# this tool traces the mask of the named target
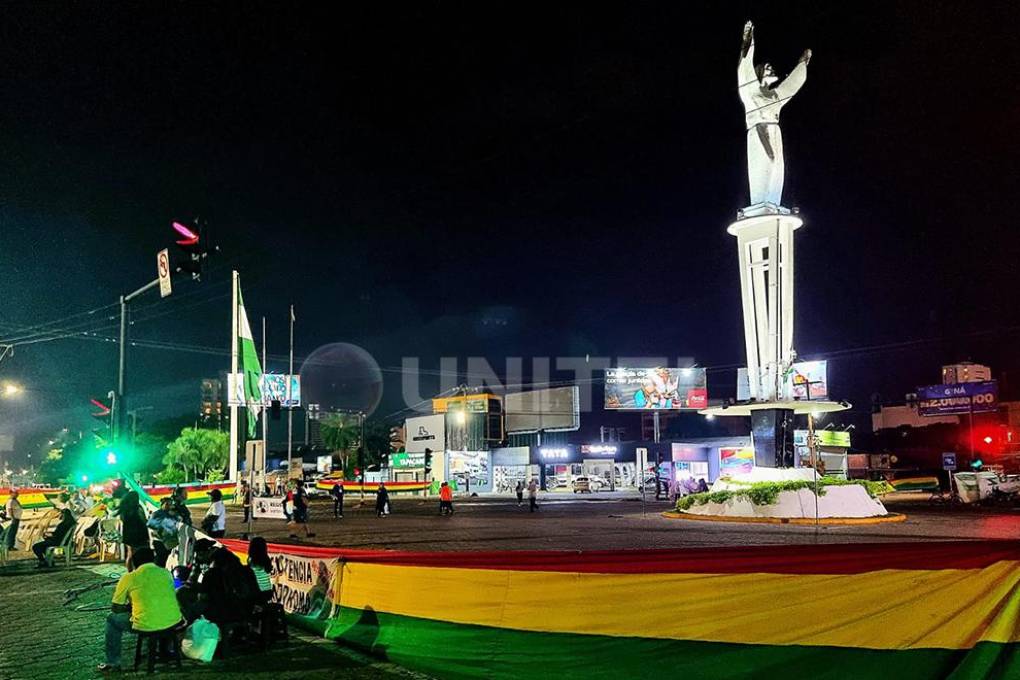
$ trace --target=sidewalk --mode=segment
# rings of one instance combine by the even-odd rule
[[[34,568],[34,560],[19,559],[0,569],[0,672],[2,680],[75,679],[101,677],[95,669],[103,660],[104,624],[113,587],[105,587],[85,593],[67,605],[63,604],[66,590],[110,580],[111,563],[82,562],[72,568],[39,571]],[[278,680],[329,678],[376,680],[421,677],[391,664],[383,663],[291,627],[291,640],[263,652],[244,645],[237,645],[235,655],[206,664],[184,659],[181,673],[163,664],[157,666],[158,677],[176,680],[195,677]],[[125,673],[109,677],[144,676],[144,667],[136,674],[132,672],[135,638],[126,634],[123,655]],[[77,607],[97,608],[89,611],[77,611]]]

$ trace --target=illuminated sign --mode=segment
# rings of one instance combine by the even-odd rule
[[[991,412],[998,410],[998,398],[997,381],[987,381],[927,386],[918,388],[918,413],[922,416],[937,416],[946,415]]]
[[[619,367],[606,369],[604,408],[608,410],[674,410],[699,409],[707,407],[706,372],[704,368],[668,368],[664,367],[648,368],[626,368]]]
[[[616,445],[608,444],[592,444],[588,445],[581,445],[581,454],[606,455],[615,455],[619,449]]]
[[[543,459],[552,460],[567,460],[570,456],[570,452],[568,448],[550,447],[544,447],[539,450]]]

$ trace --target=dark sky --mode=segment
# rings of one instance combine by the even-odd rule
[[[757,55],[786,73],[806,46],[814,50],[807,85],[782,114],[787,160],[785,203],[800,206],[808,224],[797,236],[797,348],[803,357],[829,356],[832,390],[866,408],[872,392],[894,400],[917,384],[937,382],[940,362],[969,357],[1006,372],[1019,370],[1016,289],[1020,63],[1015,30],[1020,14],[1013,3],[638,3],[608,7],[436,2],[379,8],[248,3],[56,4],[7,5],[0,25],[0,330],[6,338],[26,335],[20,328],[106,305],[154,276],[154,252],[171,242],[169,221],[201,213],[222,249],[202,282],[178,281],[172,298],[142,297],[133,334],[139,338],[225,350],[229,342],[229,270],[239,269],[252,322],[269,315],[271,354],[286,353],[287,304],[297,305],[297,354],[337,340],[361,344],[387,369],[414,355],[434,369],[440,356],[490,356],[500,372],[506,355],[690,356],[709,368],[743,363],[735,241],[724,229],[747,199],[743,118],[734,76],[741,28],[748,16],[757,24]],[[80,419],[88,398],[114,387],[116,345],[91,338],[22,345],[0,368],[0,378],[18,378],[35,391],[0,417],[22,433]],[[154,405],[160,413],[195,411],[198,378],[228,366],[225,355],[135,347],[130,363],[135,405]],[[60,326],[110,335],[109,308]],[[382,413],[401,408],[399,373],[389,372]],[[710,373],[712,397],[732,394],[733,373]]]

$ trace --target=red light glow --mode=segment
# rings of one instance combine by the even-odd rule
[[[177,222],[173,222],[172,225],[175,230],[184,238],[176,241],[177,245],[185,246],[198,244],[199,236],[193,232],[190,228]]]

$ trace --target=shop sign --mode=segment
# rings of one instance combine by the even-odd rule
[[[423,468],[425,465],[425,452],[417,453],[398,452],[389,455],[389,463],[391,468]]]
[[[824,430],[815,430],[814,433],[817,446],[849,448],[851,445],[851,436],[849,431]],[[794,442],[795,446],[808,446],[808,430],[796,430],[794,433]]]
[[[567,460],[570,456],[570,451],[568,448],[558,447],[542,447],[540,450],[540,454],[544,460]]]
[[[444,414],[433,415],[410,418],[406,419],[406,452],[411,453],[423,453],[427,449],[434,451],[441,451],[446,449],[445,434],[445,418]]]
[[[591,444],[587,445],[581,445],[581,454],[602,455],[610,455],[615,456],[618,450],[617,445],[607,444]]]

